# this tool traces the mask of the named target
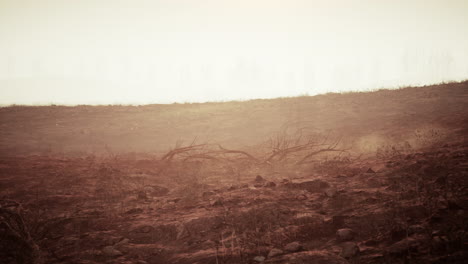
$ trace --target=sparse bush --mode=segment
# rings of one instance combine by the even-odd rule
[[[442,130],[443,129],[429,128],[424,128],[420,129],[417,129],[414,133],[414,134],[418,147],[423,148],[428,148],[439,147],[443,145],[446,141],[447,133]]]
[[[383,160],[396,160],[404,158],[407,155],[413,152],[413,148],[411,145],[408,141],[403,141],[403,142],[391,144],[387,144],[379,147],[376,152],[376,157]]]
[[[0,255],[2,263],[21,264],[37,264],[42,263],[41,258],[41,253],[38,246],[31,236],[29,227],[23,217],[22,208],[20,204],[14,201],[6,200],[0,200]]]

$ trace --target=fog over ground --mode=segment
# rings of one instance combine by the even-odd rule
[[[318,94],[337,91],[366,90],[464,80],[468,77],[468,16],[468,3],[462,0],[402,1],[313,0],[273,1],[260,0],[220,1],[209,0],[191,1],[186,0],[132,1],[28,1],[0,0],[0,104],[83,104],[199,102]]]

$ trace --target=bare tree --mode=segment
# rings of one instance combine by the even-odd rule
[[[289,157],[293,156],[299,160],[294,163],[296,164],[306,164],[312,157],[325,152],[344,152],[348,150],[338,148],[339,143],[341,142],[341,138],[331,139],[331,132],[324,136],[318,133],[306,133],[309,128],[303,126],[292,133],[288,133],[288,129],[284,128],[270,139],[269,144],[272,152],[264,159],[264,163],[270,163],[274,161],[282,161]]]
[[[171,166],[173,160],[178,159],[183,162],[196,159],[209,160],[221,162],[222,161],[233,161],[241,159],[246,159],[258,164],[271,164],[277,162],[282,162],[290,159],[294,159],[294,164],[299,165],[309,163],[313,157],[322,153],[331,152],[346,152],[347,149],[338,148],[341,141],[341,137],[332,137],[330,132],[325,135],[312,131],[307,127],[300,128],[291,133],[289,132],[289,128],[285,126],[282,130],[271,137],[268,142],[270,151],[264,156],[257,157],[247,151],[234,149],[228,149],[219,144],[210,144],[206,143],[200,144],[196,144],[196,138],[188,146],[183,146],[181,141],[178,141],[175,148],[171,149],[160,158],[160,167],[158,174],[162,173],[166,169]]]

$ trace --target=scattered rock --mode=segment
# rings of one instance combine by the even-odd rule
[[[122,252],[121,252],[113,247],[114,246],[107,246],[102,249],[102,253],[107,256],[114,257],[121,256],[123,255]]]
[[[303,264],[307,263],[316,264],[350,264],[345,259],[339,256],[329,252],[325,251],[304,251],[280,256],[268,260],[264,263],[277,264],[286,264],[284,263],[293,264]]]
[[[279,249],[275,248],[274,248],[272,249],[271,249],[268,255],[268,258],[270,258],[281,255],[282,253],[283,255],[283,251]]]
[[[349,241],[353,239],[355,234],[353,230],[348,228],[345,228],[337,230],[336,235],[336,240],[340,242],[347,241]]]
[[[365,172],[368,173],[377,173],[371,168],[370,168]]]
[[[265,261],[265,257],[263,256],[257,256],[252,259],[256,262],[259,262],[260,263]]]
[[[271,182],[268,182],[263,186],[267,187],[271,187],[269,188],[273,187],[276,187],[276,183],[269,181]]]
[[[341,245],[342,250],[340,254],[343,258],[351,258],[355,256],[359,253],[360,250],[356,243],[352,242],[346,242]]]
[[[285,251],[290,252],[297,252],[302,250],[303,249],[302,245],[298,242],[292,242],[288,244],[284,247]]]

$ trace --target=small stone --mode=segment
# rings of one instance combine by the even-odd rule
[[[130,240],[127,238],[125,238],[121,240],[114,245],[119,246],[120,246],[128,244]]]
[[[260,263],[265,261],[265,257],[263,256],[256,256],[256,258],[255,256],[253,260],[256,262],[259,262]]]
[[[263,186],[267,187],[271,187],[269,188],[276,187],[276,183],[272,182],[268,182]]]
[[[202,197],[205,198],[210,196],[215,195],[215,192],[211,191],[205,191],[204,193],[203,191]]]
[[[359,252],[360,250],[356,243],[352,242],[346,242],[341,245],[342,249],[340,256],[344,258],[350,258],[356,256]]]
[[[152,196],[157,197],[166,196],[170,191],[169,189],[161,186],[153,185],[151,186],[147,186],[145,187],[146,193],[150,194]]]
[[[215,206],[221,206],[222,204],[222,200],[220,199],[214,199],[216,200],[211,200],[210,203],[210,205],[214,207]]]
[[[446,251],[448,246],[448,240],[446,236],[436,236],[432,238],[432,242],[431,242],[433,250],[440,252]]]
[[[302,245],[298,242],[292,242],[288,244],[284,247],[285,251],[292,252],[297,252],[303,249]]]
[[[146,192],[142,191],[139,191],[137,195],[137,199],[140,200],[147,200],[148,198]]]
[[[408,235],[419,234],[423,234],[425,232],[425,228],[421,225],[412,225],[408,227]]]
[[[255,179],[255,182],[264,182],[265,180],[262,176],[258,175],[257,175]]]
[[[239,188],[237,185],[230,185],[227,190],[230,191],[231,191],[235,190]]]
[[[144,212],[145,211],[141,208],[133,208],[125,212],[127,214],[140,214]]]
[[[415,252],[419,250],[417,249],[427,241],[427,237],[423,235],[414,235],[412,236],[404,239],[391,245],[387,248],[387,253],[391,255],[400,256],[406,255],[407,254],[411,251]]]
[[[307,200],[307,196],[305,195],[299,195],[295,198],[298,200],[302,200],[300,201],[304,200]]]
[[[324,192],[326,196],[331,198],[332,197],[336,196],[337,192],[337,190],[333,188],[329,188],[324,191]]]
[[[180,201],[182,199],[180,198],[176,198],[172,199],[170,199],[166,200],[170,203],[173,202],[171,203],[176,203]]]
[[[345,259],[333,253],[328,251],[323,251],[316,250],[312,251],[303,251],[295,253],[286,254],[267,261],[266,263],[277,264],[284,264],[288,263],[293,264],[306,264],[304,263],[313,264],[350,264]]]
[[[283,254],[283,251],[279,249],[275,248],[274,248],[272,249],[271,249],[268,255],[268,258],[270,258]]]
[[[371,168],[370,168],[365,172],[368,173],[375,173],[375,171]]]
[[[112,246],[107,246],[102,249],[102,253],[107,256],[115,257],[123,255],[119,250],[117,250]]]
[[[151,233],[149,232],[153,231],[154,228],[152,226],[144,225],[145,226],[141,226],[135,229],[135,232],[140,233]]]
[[[453,201],[448,201],[448,209],[451,210],[456,211],[464,209],[459,205]]]
[[[341,229],[337,230],[336,235],[336,237],[337,241],[341,242],[345,241],[349,241],[353,239],[354,237],[354,232],[352,229],[346,228]]]
[[[434,182],[435,184],[444,185],[446,184],[447,178],[445,176],[441,176],[437,178]]]
[[[292,188],[297,189],[303,190],[307,191],[311,193],[322,193],[325,189],[330,188],[330,184],[327,182],[319,179],[315,179],[317,180],[306,181],[298,183],[292,183],[288,185]]]
[[[341,228],[342,227],[346,224],[346,219],[349,217],[342,215],[336,215],[332,217],[332,223],[333,227],[337,228]]]
[[[177,227],[177,232],[176,239],[178,240],[182,238],[184,238],[189,236],[189,234],[184,224],[179,224]]]

